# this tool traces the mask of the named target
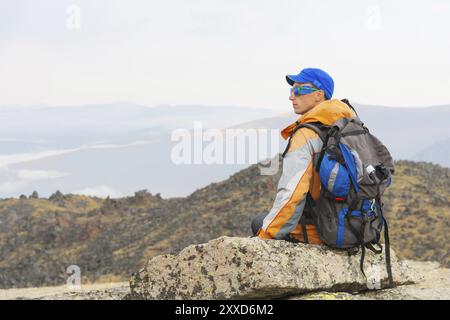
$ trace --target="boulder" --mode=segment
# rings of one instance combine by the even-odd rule
[[[37,191],[35,189],[29,197],[31,199],[39,199],[39,195]]]
[[[310,293],[302,295],[289,297],[290,300],[450,300],[450,269],[441,267],[438,262],[425,261],[408,261],[408,265],[417,271],[423,278],[419,283],[411,285],[405,285],[383,290],[374,290],[356,293],[338,292],[322,292]]]
[[[273,240],[264,240],[257,238],[225,237],[212,240],[205,244],[188,246],[176,255],[167,254],[154,257],[138,272],[132,276],[130,283],[131,292],[127,298],[136,299],[259,299],[284,298],[317,292],[347,292],[351,293],[384,288],[387,286],[387,274],[385,265],[384,254],[375,254],[370,251],[366,252],[364,268],[367,278],[360,271],[360,254],[350,255],[346,251],[333,249],[326,246],[312,245]],[[421,282],[421,276],[405,262],[397,259],[395,252],[391,251],[391,258],[394,282],[394,286]]]

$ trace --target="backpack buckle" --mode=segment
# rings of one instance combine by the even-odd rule
[[[371,204],[370,211],[375,212],[376,212],[376,208],[375,199],[374,199],[370,201]]]

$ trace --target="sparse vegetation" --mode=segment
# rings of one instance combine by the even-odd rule
[[[256,214],[269,211],[273,203],[280,174],[272,176],[259,175],[259,168],[255,165],[236,173],[227,180],[204,187],[185,198],[162,199],[159,194],[153,195],[145,190],[137,191],[134,196],[117,199],[92,197],[67,194],[57,191],[48,199],[32,196],[28,198],[0,200],[0,288],[38,286],[64,284],[67,278],[66,268],[73,264],[80,266],[83,282],[102,281],[106,279],[128,280],[131,273],[136,271],[152,256],[164,253],[177,252],[189,244],[201,243],[222,235],[237,236],[250,236],[250,221]],[[446,243],[450,229],[450,169],[423,162],[397,161],[393,185],[385,195],[385,209],[390,223],[391,243],[400,257],[416,260],[436,260],[449,268],[450,264],[450,246]]]

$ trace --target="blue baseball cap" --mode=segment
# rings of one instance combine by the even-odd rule
[[[331,99],[334,91],[334,82],[330,75],[324,71],[320,69],[316,68],[305,68],[297,75],[287,75],[286,78],[287,82],[292,86],[297,82],[302,83],[310,83],[319,89],[324,91],[326,100]]]

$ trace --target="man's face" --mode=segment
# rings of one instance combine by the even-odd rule
[[[323,91],[319,90],[307,94],[303,94],[296,96],[291,92],[289,99],[292,101],[294,112],[301,115],[307,112],[321,102],[325,100]],[[299,86],[305,86],[314,87],[309,83],[295,83],[292,88]]]

